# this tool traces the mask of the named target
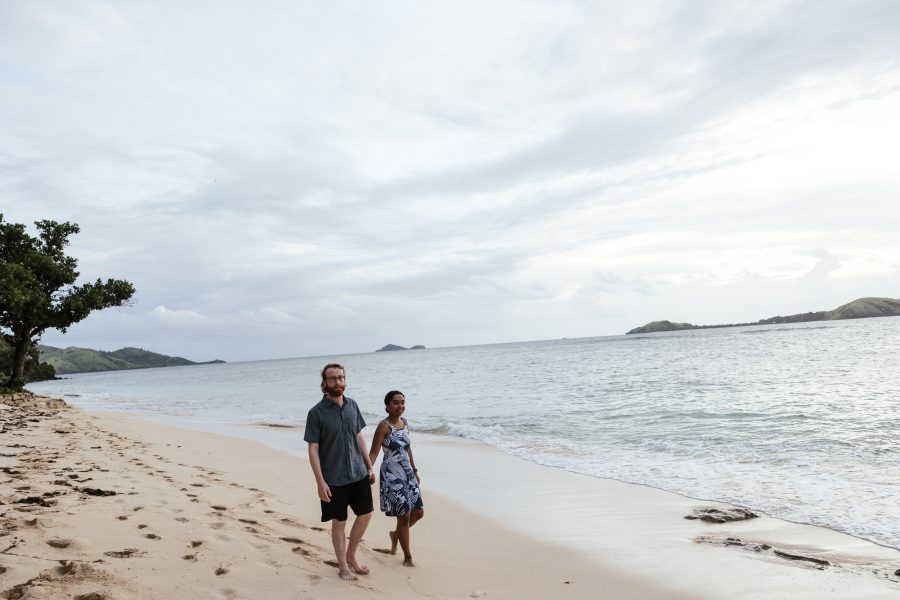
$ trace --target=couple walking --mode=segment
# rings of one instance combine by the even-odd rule
[[[339,364],[333,363],[325,366],[321,372],[323,397],[308,413],[304,437],[308,444],[309,460],[317,484],[323,522],[331,521],[331,534],[341,579],[356,580],[358,574],[368,574],[369,568],[357,560],[357,548],[370,521],[373,509],[371,486],[375,481],[373,466],[380,450],[384,448],[380,481],[380,508],[386,515],[397,517],[396,528],[390,532],[391,554],[395,554],[398,542],[404,552],[404,566],[414,567],[409,545],[409,530],[424,514],[419,485],[419,478],[412,453],[407,422],[402,416],[405,409],[405,396],[399,391],[389,391],[384,400],[387,417],[377,425],[371,448],[367,450],[362,430],[365,424],[356,402],[343,394],[346,388],[345,368]],[[356,515],[348,540],[345,532],[349,506]]]

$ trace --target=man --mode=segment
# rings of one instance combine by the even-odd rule
[[[368,567],[357,562],[356,551],[372,516],[373,506],[371,487],[375,478],[362,430],[365,425],[357,403],[344,395],[346,383],[344,366],[332,363],[325,366],[321,373],[321,388],[324,393],[322,400],[309,410],[303,439],[308,443],[309,461],[317,483],[323,522],[332,521],[332,540],[339,568],[339,576],[346,580],[357,580],[356,574],[368,574]],[[348,517],[348,505],[356,515],[350,534],[349,543],[345,534],[345,528]]]

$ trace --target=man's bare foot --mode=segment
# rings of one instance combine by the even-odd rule
[[[358,564],[355,559],[348,558],[348,564],[350,571],[358,575],[369,575],[369,568],[365,565]]]
[[[351,581],[358,581],[358,577],[352,573],[348,570],[349,571],[339,571],[339,577],[344,580]]]
[[[398,541],[398,537],[396,531],[391,530],[393,531],[389,531],[389,535],[391,542],[391,547],[390,554],[396,554],[397,550]]]
[[[411,557],[407,558],[405,558],[402,564],[407,567],[413,567],[415,566]]]

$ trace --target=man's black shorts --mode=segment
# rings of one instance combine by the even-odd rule
[[[321,521],[325,522],[334,519],[345,522],[348,518],[348,505],[357,516],[364,515],[373,512],[373,500],[371,486],[368,476],[357,482],[341,486],[329,486],[331,491],[331,501],[326,503],[320,500],[322,513]]]

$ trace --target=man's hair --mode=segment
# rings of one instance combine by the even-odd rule
[[[346,375],[346,371],[343,365],[336,363],[329,363],[322,369],[321,374],[321,383],[320,385],[323,393],[325,393],[327,388],[326,379],[326,373],[329,369],[336,368],[341,369],[343,374]]]

